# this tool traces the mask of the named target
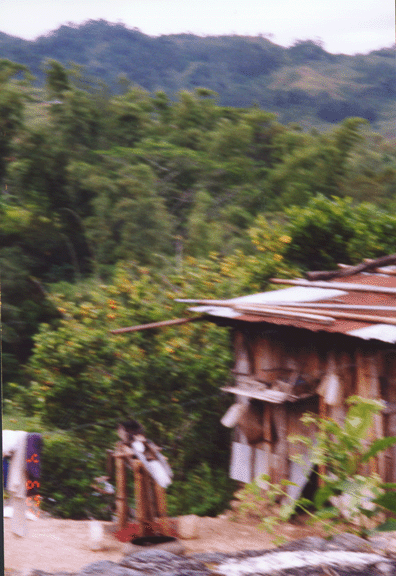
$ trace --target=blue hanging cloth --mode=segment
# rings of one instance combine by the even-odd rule
[[[8,458],[3,458],[3,490],[6,489],[7,483],[8,472],[9,460]]]

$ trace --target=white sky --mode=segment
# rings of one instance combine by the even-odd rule
[[[62,24],[72,23],[79,24],[90,19],[104,19],[114,23],[122,22],[129,28],[138,27],[144,34],[155,35],[186,32],[202,35],[238,34],[243,35],[271,34],[271,41],[284,46],[290,46],[297,39],[322,40],[327,52],[348,54],[363,53],[395,44],[395,0],[101,0],[0,0],[0,31],[27,39],[32,39],[57,28]]]

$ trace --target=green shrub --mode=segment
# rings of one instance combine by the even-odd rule
[[[227,472],[221,469],[212,470],[207,463],[202,463],[196,468],[188,473],[185,481],[175,481],[169,489],[168,502],[169,516],[175,516],[185,514],[195,514],[199,516],[215,516],[224,511],[228,506],[236,487],[236,482],[229,478]]]
[[[80,441],[73,437],[65,434],[55,434],[44,438],[42,457],[42,468],[40,484],[40,494],[42,498],[41,508],[58,517],[80,519],[90,517],[105,520],[110,520],[110,510],[109,503],[106,498],[95,494],[95,490],[91,486],[95,477],[104,474],[104,465],[99,458],[85,449]]]

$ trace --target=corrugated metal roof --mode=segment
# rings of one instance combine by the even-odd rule
[[[282,305],[290,303],[301,303],[316,302],[333,298],[348,294],[340,290],[317,288],[293,287],[280,290],[264,292],[235,298],[227,301],[228,303],[236,306],[241,305],[247,306],[252,305]],[[214,306],[207,306],[201,306],[190,308],[191,311],[205,313],[216,316],[222,317],[235,318],[242,313],[236,312],[233,308]]]
[[[293,302],[315,302],[323,300],[326,300],[347,294],[347,292],[331,288],[327,289],[314,287],[301,287],[297,286],[280,290],[265,292],[236,298],[230,301],[230,303],[241,304],[285,304]]]
[[[372,339],[394,344],[396,343],[396,325],[390,324],[396,321],[396,295],[370,291],[370,286],[375,286],[387,288],[396,288],[396,276],[362,272],[362,273],[336,279],[337,288],[332,287],[332,281],[325,282],[328,288],[304,286],[299,286],[245,296],[228,300],[221,306],[212,305],[198,306],[189,309],[198,312],[204,313],[214,317],[236,319],[248,322],[264,322],[277,325],[292,326],[311,330],[345,334],[368,340]],[[300,311],[301,318],[283,317],[277,316],[274,309],[274,316],[267,310],[274,306],[283,309]],[[304,308],[308,314],[329,315],[334,318],[334,322],[329,325],[309,319],[304,319]],[[368,292],[357,292],[352,289],[352,285],[358,284],[368,288]],[[332,309],[331,304],[343,305],[349,308],[336,308]],[[259,307],[265,307],[265,316],[260,316]],[[345,286],[345,290],[338,289],[341,281]],[[350,314],[355,317],[341,317],[345,314]],[[315,309],[315,303],[323,305]],[[374,306],[382,308],[375,310]],[[390,323],[385,322],[389,317]],[[349,291],[348,284],[352,284]],[[366,308],[359,309],[359,305]],[[314,307],[309,307],[310,302]]]

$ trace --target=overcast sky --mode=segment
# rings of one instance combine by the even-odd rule
[[[104,19],[114,23],[122,22],[129,28],[135,27],[150,35],[190,32],[201,35],[215,35],[230,34],[251,35],[264,34],[277,44],[289,47],[297,39],[322,40],[327,51],[334,53],[366,53],[372,50],[392,45],[395,41],[395,0],[102,0],[0,0],[0,31],[27,39],[33,39],[57,28],[62,24],[73,23],[78,24],[90,19]]]

